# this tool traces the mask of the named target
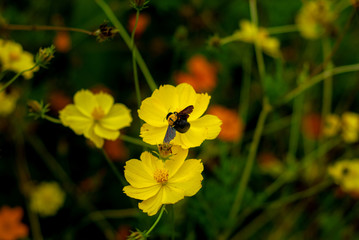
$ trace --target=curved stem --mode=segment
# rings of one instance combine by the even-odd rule
[[[59,119],[51,117],[47,115],[45,115],[44,114],[43,119],[45,119],[53,123],[58,124],[62,124],[62,123]]]
[[[255,131],[253,140],[251,144],[248,157],[237,192],[230,214],[230,219],[234,219],[237,215],[241,207],[242,202],[252,169],[256,155],[261,136],[262,136],[263,129],[265,121],[269,112],[270,112],[271,108],[267,100],[264,100],[263,107],[259,117]]]
[[[104,12],[105,14],[116,28],[119,32],[120,35],[130,50],[134,49],[137,63],[139,66],[151,90],[153,91],[158,88],[157,87],[157,86],[149,71],[147,66],[137,48],[136,47],[131,45],[131,41],[130,37],[127,32],[123,26],[114,14],[110,7],[102,0],[95,0],[95,1]]]
[[[147,238],[152,230],[153,230],[160,220],[162,216],[164,211],[165,211],[165,205],[163,205],[161,209],[158,217],[154,223],[148,231],[145,232]]]
[[[22,71],[18,73],[10,80],[6,83],[0,88],[0,92],[4,91],[7,87],[13,83],[19,76],[28,71],[30,71],[37,67],[38,66],[40,65],[37,62],[34,66],[28,69]]]
[[[136,13],[136,18],[135,25],[132,31],[131,37],[132,55],[132,60],[134,79],[136,95],[138,107],[139,109],[141,105],[141,99],[139,83],[137,70],[136,57],[136,51],[134,51],[135,47],[134,40],[135,32],[137,27],[139,15],[140,10],[137,10]]]
[[[156,150],[158,149],[154,146],[148,144],[139,139],[125,135],[122,134],[118,137],[122,140],[139,146],[149,148],[155,150]]]
[[[306,81],[296,88],[284,96],[283,100],[278,104],[281,105],[288,102],[309,88],[318,83],[331,76],[344,73],[359,71],[359,63],[356,64],[341,66],[323,72],[311,78],[310,80]]]
[[[121,182],[122,186],[126,186],[127,184],[126,185],[126,180],[124,178],[120,173],[114,164],[109,158],[105,151],[102,149],[103,154],[105,157],[105,158],[111,169],[114,173],[120,182]]]
[[[298,30],[298,29],[297,25],[283,25],[285,26],[281,26],[275,27],[267,28],[268,33],[272,35],[275,34],[280,34],[284,33],[297,32]]]
[[[1,26],[0,25],[0,30],[8,30],[15,31],[13,30],[32,31],[63,31],[76,32],[83,33],[88,35],[95,36],[95,33],[87,30],[76,28],[67,27],[59,26],[36,25],[21,25],[9,24],[5,24]]]

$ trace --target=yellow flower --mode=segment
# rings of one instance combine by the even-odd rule
[[[178,146],[172,146],[172,155],[165,162],[152,155],[150,152],[143,152],[140,157],[141,161],[136,159],[132,159],[127,162],[125,168],[125,176],[130,185],[123,188],[124,193],[130,197],[144,201],[139,203],[139,208],[150,216],[155,215],[163,204],[173,204],[181,200],[186,196],[192,196],[198,192],[202,186],[201,182],[203,178],[201,174],[203,170],[203,163],[197,159],[190,159],[185,161],[188,153],[188,149],[183,149]]]
[[[317,0],[315,1],[306,1],[301,9],[298,14],[296,20],[298,28],[303,37],[310,39],[314,39],[318,38],[327,32],[328,28],[331,27],[332,23],[336,17],[335,13],[332,12],[330,4],[327,0]]]
[[[5,91],[1,91],[3,92],[0,92],[0,116],[6,116],[12,113],[14,110],[15,109],[17,100],[19,96],[17,92],[16,91],[12,91],[9,93]],[[0,85],[0,89],[2,87],[1,83]]]
[[[64,126],[70,127],[76,134],[81,135],[83,134],[86,138],[90,139],[99,149],[104,145],[104,139],[113,140],[117,139],[120,134],[119,129],[129,126],[132,121],[132,118],[130,114],[130,110],[124,105],[119,103],[114,104],[114,100],[112,96],[106,93],[102,92],[95,94],[88,90],[79,90],[74,97],[74,104],[67,105],[64,109],[59,112],[59,116]]]
[[[359,159],[358,159],[350,161],[346,160],[340,161],[335,163],[334,165],[329,167],[328,170],[329,174],[333,177],[334,181],[341,186],[342,189],[347,192],[355,192],[359,191]]]
[[[344,112],[342,116],[342,137],[345,142],[349,143],[353,143],[359,140],[359,114],[351,112]]]
[[[264,52],[273,57],[279,57],[280,55],[279,46],[280,48],[280,43],[278,39],[271,37],[270,37],[268,32],[265,28],[259,27],[259,28],[254,24],[251,22],[247,20],[242,20],[240,23],[240,30],[236,31],[233,35],[233,37],[237,40],[249,43],[257,44],[262,48]]]
[[[8,70],[13,71],[17,73],[32,68],[35,64],[34,57],[31,53],[24,51],[21,45],[17,43],[12,41],[7,41],[0,38],[0,69],[3,71]],[[29,79],[33,77],[33,73],[39,69],[37,66],[34,70],[25,72],[22,74],[25,79]]]
[[[31,210],[43,216],[51,216],[56,214],[58,210],[63,204],[65,200],[65,194],[58,184],[55,182],[43,182],[34,188],[30,194],[30,206]]]
[[[326,115],[325,122],[323,129],[323,132],[324,136],[331,137],[337,135],[341,128],[341,121],[339,116],[337,115],[331,114],[327,116]]]
[[[202,116],[206,110],[210,100],[210,96],[207,94],[197,94],[191,85],[184,83],[175,87],[170,85],[164,85],[153,92],[152,96],[147,98],[143,101],[139,110],[138,111],[139,117],[146,122],[142,125],[140,135],[143,139],[144,142],[154,145],[162,144],[169,124],[165,117],[171,112],[179,112],[191,105],[194,107],[193,112],[189,114],[188,122],[190,123],[190,127],[188,131],[184,133],[180,133],[176,131],[176,136],[171,143],[174,145],[179,145],[185,148],[200,146],[203,141],[207,139],[212,139],[216,138],[220,131],[221,120],[217,117],[209,114]]]

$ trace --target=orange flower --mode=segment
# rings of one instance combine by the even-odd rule
[[[54,39],[54,43],[56,50],[57,51],[63,53],[64,53],[68,52],[71,48],[71,40],[69,32],[65,32],[63,31],[61,32],[57,32]]]
[[[102,92],[107,93],[111,95],[114,95],[112,91],[107,87],[101,84],[98,84],[90,88],[90,91],[95,94]]]
[[[137,28],[136,26],[135,36],[141,36],[146,29],[147,27],[150,23],[151,19],[149,15],[147,14],[140,14],[138,19]],[[136,22],[136,14],[132,14],[129,19],[128,29],[132,32]]]
[[[214,89],[216,85],[217,81],[217,68],[211,63],[202,55],[195,55],[188,61],[187,66],[189,73],[185,73],[181,72],[178,73],[174,76],[176,84],[185,83],[192,85],[196,92],[208,92]]]
[[[106,140],[104,144],[104,150],[112,161],[116,161],[127,160],[128,155],[128,151],[126,147],[124,146],[123,141],[118,138],[119,139],[117,139],[113,141],[110,140]]]
[[[14,240],[28,236],[28,227],[24,224],[20,222],[20,221],[23,216],[23,211],[21,207],[17,207],[11,208],[7,206],[3,206],[0,210],[0,239],[3,240]]]
[[[221,127],[222,129],[218,136],[218,138],[224,141],[228,141],[233,142],[237,141],[241,138],[243,134],[244,126],[242,119],[238,116],[238,114],[235,110],[229,109],[225,107],[217,105],[213,105],[215,106],[210,107],[207,114],[211,114],[217,116],[221,121],[222,119],[222,125]]]
[[[302,120],[302,129],[304,136],[308,138],[313,140],[318,139],[322,136],[322,122],[321,117],[319,114],[315,113],[311,113],[304,116]]]

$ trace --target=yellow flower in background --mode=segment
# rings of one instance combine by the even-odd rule
[[[259,28],[254,24],[251,22],[247,20],[242,20],[240,23],[240,30],[236,31],[232,36],[234,39],[245,42],[249,43],[258,44],[262,49],[265,53],[273,57],[279,57],[280,55],[280,43],[278,39],[276,38],[270,37],[268,32],[265,28],[259,27]]]
[[[115,140],[119,137],[120,133],[119,129],[129,126],[132,121],[132,118],[130,114],[130,110],[123,104],[118,103],[114,104],[114,100],[112,96],[106,93],[102,92],[95,94],[88,90],[79,90],[74,97],[74,104],[67,105],[64,109],[59,112],[59,116],[64,126],[69,126],[77,135],[83,135],[94,143],[100,149],[104,143],[104,139]]]
[[[18,101],[19,95],[15,90],[8,93],[9,92],[3,91],[1,92],[0,93],[0,116],[6,116],[12,113],[15,110],[17,99]],[[1,83],[0,85],[0,89],[2,87]]]
[[[331,114],[327,116],[326,115],[325,122],[323,129],[323,135],[327,137],[331,137],[337,135],[339,132],[341,128],[341,120],[339,116],[334,114]]]
[[[15,42],[6,40],[0,39],[0,69],[3,71],[7,70],[16,72],[17,73],[32,68],[35,64],[34,57],[31,53],[24,51],[21,45]],[[33,73],[39,69],[37,66],[34,70],[25,72],[22,74],[25,79],[29,79],[33,77]]]
[[[42,216],[51,216],[55,215],[60,207],[64,204],[65,198],[65,194],[58,184],[55,182],[43,182],[34,188],[30,194],[30,206],[31,210],[37,213]]]
[[[299,30],[303,37],[310,39],[315,39],[320,37],[328,31],[336,17],[336,14],[332,11],[330,2],[326,0],[318,0],[314,1],[306,1],[300,10],[297,16],[296,21]]]
[[[342,116],[342,137],[345,142],[349,143],[353,143],[358,141],[359,137],[359,114],[351,112],[344,112]]]
[[[359,191],[359,159],[358,159],[350,161],[346,160],[340,161],[329,167],[328,170],[329,173],[337,184],[340,185],[343,190],[347,192],[355,192]]]
[[[185,160],[188,153],[188,149],[183,149],[178,146],[172,146],[172,154],[168,160],[164,161],[154,156],[149,152],[143,152],[140,157],[141,160],[133,159],[126,162],[125,171],[125,179],[129,182],[130,186],[125,186],[123,190],[126,195],[133,198],[138,199],[143,201],[139,203],[139,208],[150,216],[155,215],[163,204],[173,204],[181,200],[186,196],[194,196],[200,189],[202,187],[201,182],[203,178],[201,174],[203,170],[203,163],[197,159],[193,159]]]
[[[183,133],[176,131],[176,135],[170,144],[179,145],[184,148],[188,148],[200,146],[203,141],[207,139],[213,139],[217,137],[221,129],[221,120],[216,116],[207,114],[202,116],[206,110],[210,101],[210,97],[207,93],[203,94],[197,94],[191,85],[184,83],[175,87],[170,85],[164,85],[154,91],[151,97],[149,97],[142,101],[141,107],[138,111],[139,117],[146,122],[141,128],[140,136],[142,137],[144,142],[154,145],[162,144],[169,124],[166,118],[169,113],[179,112],[191,105],[194,107],[187,120],[190,124],[190,127],[187,132]]]

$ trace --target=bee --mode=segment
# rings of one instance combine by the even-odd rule
[[[176,134],[176,131],[183,133],[187,132],[190,127],[190,123],[187,120],[189,116],[190,112],[191,114],[194,108],[192,104],[181,111],[179,112],[171,112],[167,114],[166,119],[168,122],[168,127],[165,135],[164,142],[164,143],[168,143],[175,138]]]

